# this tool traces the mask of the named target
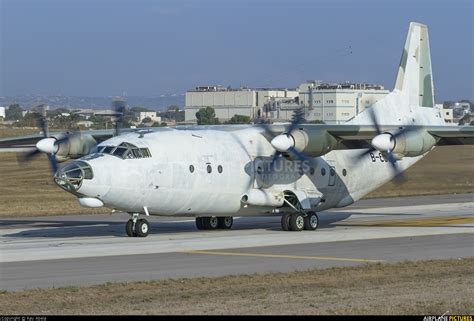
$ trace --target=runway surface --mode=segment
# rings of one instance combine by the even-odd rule
[[[124,223],[129,218],[127,214],[98,215],[83,215],[4,219],[0,219],[0,290],[19,290],[28,288],[94,284],[112,281],[132,281],[182,277],[221,276],[238,274],[301,270],[317,267],[326,267],[397,261],[470,257],[474,256],[474,194],[451,195],[364,200],[349,207],[319,213],[322,225],[315,231],[289,232],[280,231],[280,217],[236,218],[233,229],[228,231],[197,231],[193,219],[162,218],[150,217],[152,232],[147,238],[129,238],[125,236]]]

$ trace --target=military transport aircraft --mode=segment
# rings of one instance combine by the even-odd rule
[[[0,139],[0,147],[10,147],[36,143],[36,148],[26,155],[27,159],[42,152],[48,154],[54,173],[54,181],[63,189],[77,196],[81,205],[88,207],[107,207],[130,213],[131,218],[126,224],[127,236],[145,237],[149,232],[149,224],[143,216],[155,215],[196,217],[196,224],[199,229],[230,229],[233,223],[233,216],[281,215],[281,229],[294,231],[315,230],[319,222],[317,212],[331,208],[347,206],[394,178],[400,177],[401,173],[439,145],[474,144],[474,129],[468,126],[446,126],[439,110],[435,108],[428,31],[426,25],[411,23],[402,56],[394,89],[390,94],[342,125],[301,124],[302,112],[296,113],[291,123],[267,125],[259,124],[251,125],[193,126],[147,130],[97,131],[49,134],[45,117],[41,120],[44,138],[37,135]],[[58,170],[55,161],[63,161],[75,159]]]

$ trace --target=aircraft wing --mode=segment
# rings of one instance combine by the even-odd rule
[[[296,127],[306,132],[313,139],[318,139],[318,136],[330,135],[336,139],[338,143],[336,149],[357,149],[370,147],[370,142],[378,133],[374,126],[366,125],[351,125],[301,124]],[[437,145],[441,146],[448,145],[455,145],[474,144],[474,126],[410,126],[416,130],[421,130],[427,132],[437,139]],[[2,148],[18,148],[34,146],[37,142],[43,138],[42,133],[30,135],[0,138],[0,152]],[[219,125],[215,126],[177,126],[176,129],[185,130],[203,130],[207,129],[224,130],[237,130],[252,127],[252,125]],[[81,134],[91,136],[98,142],[103,141],[113,136],[115,129],[104,129],[102,130],[94,130],[82,131]],[[288,127],[288,124],[275,124],[266,126],[273,135],[283,134]],[[399,126],[382,126],[381,132],[394,132],[398,130]],[[125,128],[121,130],[121,134],[142,130],[143,129],[135,129]],[[65,132],[52,132],[49,136],[61,136]],[[147,130],[159,130],[163,128],[147,128]]]
[[[402,127],[398,126],[381,126],[379,133],[374,126],[368,125],[347,125],[343,124],[339,125],[313,124],[299,124],[295,130],[299,130],[305,132],[310,145],[316,144],[316,141],[323,141],[331,145],[331,150],[341,150],[354,149],[371,148],[371,140],[380,133],[398,133]],[[434,139],[437,146],[454,145],[474,145],[474,126],[431,126],[403,126],[404,130],[409,134],[415,134],[417,133],[425,135],[430,134]],[[274,136],[285,133],[289,125],[287,124],[280,124],[276,125],[265,125],[262,133],[270,142]],[[298,136],[292,135],[295,140]]]
[[[437,144],[438,146],[449,145],[474,145],[474,126],[437,126],[429,129],[428,128],[428,132],[435,137],[440,138]]]
[[[344,125],[328,125],[326,129],[327,133],[335,137],[338,141],[338,147],[335,149],[344,149],[365,148],[369,146],[371,139],[378,135],[376,129],[372,126]],[[474,126],[404,126],[409,128],[413,132],[427,132],[437,140],[436,146],[457,145],[474,145]],[[396,132],[401,128],[396,126],[382,126],[381,131],[384,132]],[[324,125],[314,125],[317,126],[326,126]]]
[[[0,138],[0,152],[2,148],[18,148],[31,147],[35,145],[38,141],[44,138],[43,133],[29,135],[9,137]],[[114,129],[105,129],[103,130],[97,130],[81,131],[81,134],[88,135],[92,136],[98,143],[113,136],[114,132]],[[59,137],[65,134],[67,132],[51,132],[49,136],[54,137]],[[121,132],[130,132],[130,129],[122,129]]]

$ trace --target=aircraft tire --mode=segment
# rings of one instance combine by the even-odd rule
[[[233,224],[233,218],[232,216],[228,216],[226,217],[218,217],[218,228],[221,229],[231,229],[231,228]]]
[[[131,219],[127,221],[126,226],[126,232],[127,236],[131,237],[135,237],[138,235],[134,232],[133,227],[133,220]]]
[[[203,217],[203,224],[206,230],[214,230],[218,228],[218,218],[214,216],[210,217]]]
[[[304,229],[307,230],[316,230],[319,225],[319,219],[318,215],[314,212],[308,212],[306,217],[304,217]]]
[[[304,218],[302,214],[300,213],[292,213],[290,217],[290,227],[291,231],[302,231],[304,228]]]
[[[205,229],[203,221],[203,217],[196,217],[196,226],[198,230],[203,230]]]
[[[148,221],[144,219],[141,219],[137,221],[135,225],[135,231],[137,236],[140,237],[146,237],[149,233],[150,227]]]
[[[281,226],[283,231],[289,231],[290,229],[290,220],[291,214],[287,213],[287,214],[282,215],[281,220]]]

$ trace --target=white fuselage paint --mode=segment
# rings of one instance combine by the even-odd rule
[[[152,158],[124,159],[106,154],[96,154],[87,156],[82,159],[90,164],[94,173],[93,180],[84,180],[78,192],[84,195],[102,200],[106,206],[128,212],[144,213],[146,208],[150,215],[185,216],[231,216],[281,214],[280,210],[270,207],[245,205],[241,198],[255,188],[260,188],[273,197],[288,192],[295,194],[305,208],[319,211],[335,207],[343,207],[351,204],[392,179],[394,175],[389,163],[383,161],[380,156],[374,161],[369,154],[357,163],[356,158],[362,150],[338,150],[313,159],[312,170],[307,168],[302,173],[296,162],[280,159],[275,166],[283,170],[276,170],[271,177],[263,180],[256,168],[261,159],[269,161],[275,151],[269,142],[262,136],[260,128],[251,126],[232,129],[180,130],[172,129],[144,134],[132,133],[111,138],[99,145],[117,145],[123,142],[149,148]],[[395,91],[372,107],[382,125],[420,125],[445,123],[435,108],[409,107],[402,93]],[[397,162],[401,169],[406,170],[424,156],[406,157]],[[371,124],[370,118],[363,112],[350,121],[351,124]],[[222,174],[217,170],[222,166]],[[331,168],[336,172],[331,176]],[[194,173],[189,169],[194,166]],[[208,173],[208,165],[212,171]]]

